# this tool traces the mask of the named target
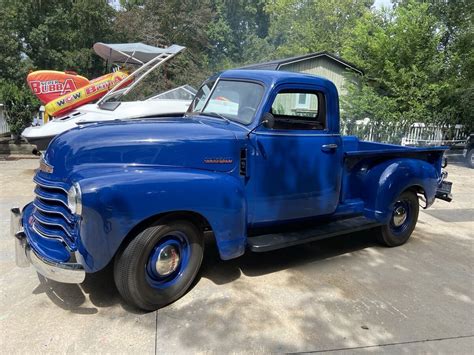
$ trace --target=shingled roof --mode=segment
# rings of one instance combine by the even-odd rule
[[[241,69],[247,69],[270,70],[279,70],[282,66],[293,63],[316,58],[321,57],[325,57],[340,64],[341,65],[362,75],[363,75],[363,71],[355,66],[355,65],[333,54],[326,51],[317,52],[304,55],[287,58],[280,59],[271,61],[248,65],[240,68]]]

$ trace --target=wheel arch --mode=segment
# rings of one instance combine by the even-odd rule
[[[125,248],[137,235],[148,227],[160,223],[164,223],[172,221],[181,220],[189,221],[201,231],[209,230],[212,231],[212,228],[208,220],[201,214],[197,212],[188,210],[178,210],[174,211],[171,211],[159,213],[148,217],[139,222],[134,226],[130,230],[122,241],[116,253]]]
[[[391,206],[395,198],[405,191],[410,190],[422,195],[426,201],[425,208],[430,206],[434,201],[439,177],[435,167],[428,162],[422,160],[410,158],[399,158],[379,164],[370,170],[363,186],[377,186],[376,190],[368,189],[365,196],[366,206],[365,213],[366,217],[375,219],[383,223],[387,222],[390,216]]]
[[[169,169],[142,169],[130,171],[115,170],[108,180],[101,176],[81,180],[83,211],[83,220],[87,222],[81,224],[79,253],[83,264],[87,272],[97,272],[112,260],[123,243],[145,226],[160,218],[180,217],[187,218],[198,225],[211,226],[221,258],[225,260],[237,257],[244,253],[246,244],[246,210],[247,206],[243,186],[240,180],[232,175],[210,171]]]

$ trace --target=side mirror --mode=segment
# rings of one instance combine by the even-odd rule
[[[264,114],[263,117],[262,123],[265,128],[271,129],[274,127],[275,119],[273,115],[269,112],[268,112]]]
[[[251,133],[253,133],[258,127],[263,126],[270,129],[273,128],[275,121],[274,115],[268,112],[263,115],[262,120],[260,123],[247,133],[247,138],[249,138]]]

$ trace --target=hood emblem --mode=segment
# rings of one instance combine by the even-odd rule
[[[39,165],[40,170],[46,173],[52,174],[54,169],[53,168],[52,166],[47,163],[42,159],[41,158]]]
[[[209,164],[232,164],[233,162],[234,161],[230,158],[222,158],[218,157],[220,158],[206,158],[204,159],[204,163]]]

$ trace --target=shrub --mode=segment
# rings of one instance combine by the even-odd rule
[[[33,117],[37,112],[40,104],[38,100],[34,97],[26,86],[18,86],[8,82],[0,83],[0,102],[3,102],[5,107],[6,119],[12,134],[19,134],[32,123]]]

